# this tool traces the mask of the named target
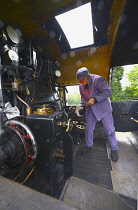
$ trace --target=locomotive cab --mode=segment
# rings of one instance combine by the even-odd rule
[[[91,74],[97,74],[105,78],[108,85],[111,81],[112,74],[112,69],[117,66],[121,66],[138,63],[138,32],[136,29],[138,18],[137,12],[138,6],[137,1],[123,0],[116,1],[92,0],[73,1],[71,0],[64,1],[56,0],[46,1],[48,0],[16,0],[12,1],[4,0],[0,4],[0,97],[0,175],[42,193],[59,199],[67,182],[71,177],[79,174],[75,167],[76,161],[81,169],[79,160],[83,161],[80,157],[76,156],[80,145],[84,141],[85,117],[83,110],[79,113],[81,116],[78,117],[75,112],[76,106],[69,106],[67,102],[68,86],[77,86],[76,71],[80,68],[86,66]],[[131,100],[129,101],[112,101],[114,124],[115,122],[115,131],[124,132],[128,132],[137,131],[137,123],[138,118],[137,114],[138,104],[138,100]],[[95,133],[101,139],[105,137],[100,123],[97,123]],[[102,187],[113,190],[110,184],[100,183]],[[97,184],[95,175],[93,183]],[[74,37],[69,39],[69,34]],[[98,150],[103,150],[97,146]],[[106,167],[110,169],[110,164]]]

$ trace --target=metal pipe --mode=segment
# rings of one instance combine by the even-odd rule
[[[35,166],[30,172],[28,175],[21,184],[24,184],[26,182],[33,172],[35,168]]]
[[[28,115],[32,113],[32,108],[23,100],[16,94],[16,97],[23,103],[27,106],[26,111],[27,116]]]
[[[138,123],[138,120],[137,120],[132,117],[131,120],[132,120],[137,123]]]
[[[16,94],[16,97],[29,108],[29,105],[24,101]]]

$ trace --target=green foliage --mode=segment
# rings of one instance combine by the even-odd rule
[[[138,98],[138,65],[136,65],[128,74],[127,72],[127,77],[130,83],[130,85],[125,87],[124,92],[124,93],[126,96],[128,98],[133,99],[131,98],[135,99]]]
[[[125,97],[129,99],[134,99],[138,98],[138,87],[132,86],[127,87],[129,86],[125,87],[124,92]]]
[[[80,103],[80,94],[78,93],[69,92],[68,95],[68,105],[70,106],[74,106],[75,104],[75,106]]]
[[[119,81],[123,78],[124,68],[122,66],[118,66],[113,68],[112,77],[113,77],[112,81],[115,82],[121,82]]]
[[[123,76],[124,70],[124,68],[120,66],[121,67],[117,67],[113,68],[112,81],[111,87],[112,91],[112,95],[111,100],[114,101],[124,101],[132,99],[134,99],[138,98],[138,65],[136,65],[128,74],[127,72],[127,77],[130,83],[130,85],[125,87],[125,88],[126,89],[122,90],[121,82],[120,82]]]
[[[121,82],[120,82],[123,77],[124,69],[122,66],[117,66],[119,67],[114,67],[113,69],[112,76],[112,80],[111,85],[112,93],[111,100],[114,101],[122,101],[124,94],[122,90]]]
[[[71,106],[75,106],[80,103],[81,99],[80,100],[79,86],[80,85],[75,85],[73,86],[68,86],[66,87],[68,92],[67,96],[66,94],[67,98],[67,105]]]
[[[128,74],[127,72],[127,76],[131,84],[132,85],[136,87],[138,87],[138,65],[134,66],[134,67]]]

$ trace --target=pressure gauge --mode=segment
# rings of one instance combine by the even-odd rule
[[[13,61],[14,61],[18,62],[19,58],[18,54],[14,51],[13,50],[9,50],[8,55],[9,53],[9,58]]]
[[[60,77],[61,76],[61,72],[58,70],[56,70],[55,73],[56,77]]]
[[[12,65],[10,64],[16,65],[18,63],[19,59],[19,57],[17,53],[13,50],[8,49],[6,50],[5,50],[3,55],[2,58],[2,65]]]
[[[17,34],[13,28],[11,26],[7,26],[6,30],[8,38],[9,38],[12,43],[12,44],[17,45],[19,43],[19,39]]]

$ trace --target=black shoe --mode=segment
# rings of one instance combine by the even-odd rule
[[[117,162],[118,160],[118,154],[117,150],[111,150],[111,157],[112,161]]]
[[[81,155],[85,155],[87,153],[92,150],[92,147],[88,147],[86,146],[82,148],[81,151]]]

